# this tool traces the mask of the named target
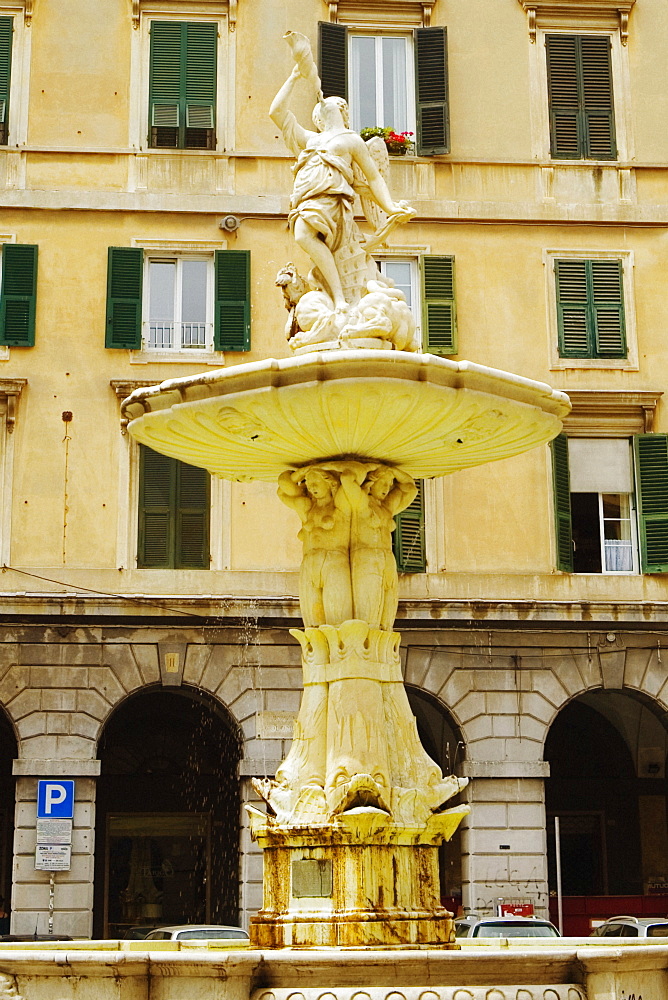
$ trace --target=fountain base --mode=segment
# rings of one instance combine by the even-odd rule
[[[257,836],[264,850],[264,906],[251,921],[251,942],[256,948],[455,948],[452,914],[439,904],[438,846],[414,843],[417,831],[400,831],[375,811],[358,811],[332,827],[313,830],[266,830]],[[396,838],[410,841],[405,843],[388,842]],[[370,832],[380,819],[380,828]]]

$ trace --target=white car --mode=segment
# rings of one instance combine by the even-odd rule
[[[471,915],[455,919],[455,934],[457,938],[467,937],[474,938],[496,938],[519,937],[525,938],[544,937],[560,937],[559,931],[550,921],[533,917],[511,916],[481,918],[476,915]]]
[[[159,940],[183,941],[204,940],[249,940],[249,935],[245,930],[237,926],[215,925],[193,925],[187,924],[161,927],[151,931],[144,939],[149,942]]]
[[[590,936],[603,937],[668,937],[668,919],[659,917],[638,917],[622,915],[608,919],[598,926]]]

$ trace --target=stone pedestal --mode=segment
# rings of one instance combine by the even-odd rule
[[[452,835],[469,807],[464,805],[444,810],[441,804],[465,786],[467,780],[443,776],[421,745],[401,677],[398,633],[379,630],[360,620],[349,620],[336,627],[328,625],[292,631],[302,646],[304,693],[291,750],[272,781],[255,781],[255,786],[267,803],[267,814],[249,806],[252,833],[264,851],[264,907],[251,922],[252,943],[259,948],[302,947],[454,947],[452,915],[439,904],[438,844]]]
[[[306,947],[382,948],[403,947],[455,947],[452,915],[439,904],[438,845],[415,842],[421,838],[393,826],[386,815],[363,812],[351,815],[345,824],[309,830],[270,831],[259,839],[264,850],[264,906],[251,921],[251,942],[257,948]]]

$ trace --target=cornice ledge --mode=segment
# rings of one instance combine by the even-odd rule
[[[564,429],[569,437],[620,437],[653,432],[656,407],[664,391],[652,390],[623,391],[586,389],[587,390],[567,390],[572,406],[571,412],[564,420]]]
[[[530,40],[535,43],[537,24],[541,21],[558,18],[567,19],[572,27],[577,27],[577,21],[615,16],[618,20],[622,44],[626,45],[628,38],[628,26],[629,16],[636,0],[518,0],[528,17]]]
[[[141,13],[143,9],[148,8],[154,13],[167,11],[172,8],[189,12],[195,11],[199,12],[211,9],[212,13],[228,13],[229,30],[234,31],[236,27],[238,0],[197,0],[184,4],[184,0],[131,0],[132,6],[132,23],[134,29],[138,29],[140,25]],[[26,3],[32,4],[33,0],[25,0]]]
[[[15,378],[11,379],[0,379],[0,404],[6,405],[6,414],[5,419],[7,432],[12,433],[15,425],[18,400],[24,387],[27,385],[27,379],[23,378]]]
[[[135,390],[141,388],[145,388],[156,384],[156,379],[111,379],[110,385],[117,397],[119,404]],[[122,415],[120,421],[120,428],[123,435],[127,434],[127,427],[129,420],[128,416]]]
[[[329,10],[329,18],[331,22],[336,23],[341,15],[343,21],[350,19],[355,20],[359,18],[365,21],[381,20],[385,23],[392,24],[400,23],[404,19],[408,22],[415,23],[414,19],[417,12],[422,26],[429,27],[431,23],[431,15],[437,0],[325,0]]]

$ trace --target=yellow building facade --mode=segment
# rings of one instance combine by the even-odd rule
[[[443,855],[443,897],[476,912],[493,912],[500,900],[529,902],[543,915],[555,890],[554,818],[559,817],[564,892],[579,933],[592,917],[610,915],[604,897],[629,897],[642,913],[668,883],[666,792],[668,474],[664,273],[668,240],[668,91],[663,81],[668,27],[657,0],[351,0],[272,3],[268,0],[18,0],[0,4],[0,238],[3,268],[0,296],[0,883],[17,933],[47,932],[49,873],[35,870],[36,781],[64,776],[77,782],[71,869],[57,873],[53,901],[55,933],[122,936],[135,924],[245,920],[261,905],[261,857],[250,840],[242,810],[253,776],[272,775],[289,746],[301,685],[299,649],[286,630],[299,622],[297,522],[268,485],[216,481],[140,449],[121,422],[120,402],[133,388],[200,371],[290,354],[277,272],[290,260],[308,270],[287,229],[292,160],[267,112],[292,64],[282,35],[291,28],[309,36],[327,89],[348,97],[353,127],[383,126],[414,134],[411,150],[390,157],[390,190],[417,208],[415,220],[394,232],[377,260],[406,293],[427,350],[540,379],[570,394],[574,407],[555,446],[423,484],[420,510],[397,530],[406,682],[425,746],[444,768],[471,777],[469,825]],[[304,84],[297,113],[308,126],[313,102]]]

